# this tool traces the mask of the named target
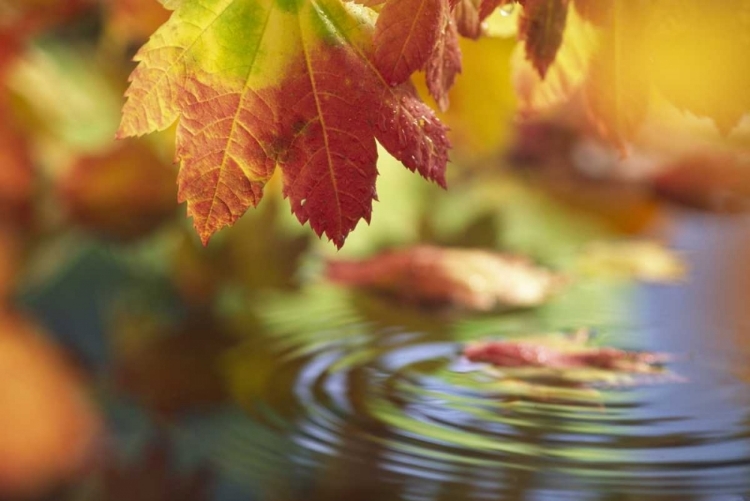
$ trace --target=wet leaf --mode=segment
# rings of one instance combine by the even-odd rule
[[[440,111],[446,111],[449,106],[448,92],[453,85],[456,77],[461,71],[461,53],[457,28],[451,16],[445,16],[445,22],[437,41],[436,46],[426,64],[426,78],[428,90],[437,103]]]
[[[478,39],[481,34],[481,23],[479,10],[482,2],[481,0],[457,0],[453,11],[453,15],[458,33],[465,37],[473,39]]]
[[[406,83],[395,88],[390,85],[400,74],[384,78],[375,64],[374,32],[385,33],[385,26],[373,27],[374,12],[357,4],[328,0],[281,2],[266,0],[214,0],[208,4],[197,0],[185,0],[135,57],[141,62],[132,75],[119,136],[139,135],[164,128],[181,117],[177,133],[177,158],[183,162],[179,177],[179,199],[188,203],[188,212],[204,244],[216,230],[234,223],[248,208],[257,205],[277,163],[284,177],[284,193],[301,223],[308,222],[318,235],[324,234],[339,247],[361,218],[369,221],[377,176],[375,138],[408,167],[443,185],[447,156],[446,130]],[[437,19],[434,38],[442,24],[429,10],[420,11]]]
[[[98,155],[79,158],[59,182],[59,195],[72,222],[98,235],[118,240],[129,240],[143,236],[157,227],[174,213],[175,173],[171,166],[164,163],[143,143],[132,141],[117,145],[114,150]]]
[[[28,320],[4,310],[0,315],[0,498],[13,499],[40,494],[83,473],[93,458],[94,450],[102,429],[99,417],[87,399],[82,380],[56,346],[46,340],[38,327]]]
[[[583,250],[579,258],[578,271],[585,275],[619,279],[634,279],[647,282],[668,283],[680,282],[686,279],[688,267],[681,256],[658,243],[650,241],[624,241],[622,242],[596,242],[589,245]]]
[[[374,37],[375,50],[374,61],[378,70],[390,85],[395,86],[404,82],[415,72],[425,67],[444,29],[449,13],[448,0],[387,0],[378,17]]]
[[[419,246],[389,252],[361,261],[332,261],[328,263],[327,278],[337,283],[389,293],[404,300],[427,304],[452,306],[484,311],[500,308],[530,307],[542,304],[561,288],[565,281],[560,275],[536,266],[523,257],[504,255],[487,251]]]
[[[629,351],[608,347],[599,347],[590,344],[590,335],[588,331],[582,330],[572,335],[552,334],[525,336],[521,339],[480,341],[467,344],[464,349],[463,354],[468,361],[489,364],[500,372],[490,372],[502,378],[517,379],[523,381],[564,381],[582,384],[606,383],[613,384],[630,382],[629,375],[666,375],[662,365],[671,359],[668,355],[658,353]]]

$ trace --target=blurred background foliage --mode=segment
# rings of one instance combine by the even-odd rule
[[[387,351],[392,332],[424,333],[429,343],[459,343],[488,336],[598,328],[604,333],[600,341],[644,349],[651,346],[620,335],[633,326],[634,278],[649,279],[637,261],[662,262],[661,250],[591,248],[591,242],[618,242],[630,238],[672,241],[682,233],[684,207],[707,213],[744,213],[750,196],[750,121],[741,115],[750,107],[748,87],[734,88],[745,66],[709,68],[714,53],[730,54],[720,61],[747,60],[747,29],[732,44],[719,34],[740,23],[724,5],[698,9],[660,2],[671,23],[650,32],[632,56],[639,71],[625,76],[639,83],[647,72],[656,82],[637,88],[649,105],[638,131],[606,117],[614,113],[603,93],[598,123],[583,103],[593,36],[605,37],[572,9],[561,50],[544,83],[529,68],[514,34],[520,7],[498,11],[489,21],[486,38],[462,41],[463,74],[451,92],[451,108],[441,116],[451,128],[454,147],[447,192],[410,173],[381,150],[377,202],[370,226],[360,225],[339,253],[297,223],[282,197],[278,178],[269,183],[263,203],[202,248],[176,199],[173,131],[114,142],[133,52],[169,15],[156,0],[0,0],[0,499],[293,499],[296,494],[273,481],[278,464],[264,460],[262,450],[300,452],[291,427],[300,403],[279,388],[292,388],[305,360],[335,348],[331,373],[368,363]],[[423,243],[517,253],[574,278],[567,293],[535,310],[510,311],[499,316],[423,310],[379,296],[326,284],[322,271],[328,259],[365,258],[384,250]],[[449,436],[393,409],[385,398],[358,414],[376,418],[367,426],[393,426],[476,450],[491,447],[471,433]],[[327,481],[347,455],[334,455],[315,472],[321,479],[304,499],[341,499],[358,493],[354,486]],[[747,381],[747,339],[732,327],[739,353],[730,369]],[[749,281],[740,270],[729,301],[742,311]],[[538,454],[531,430],[522,441],[505,443],[510,453]],[[494,391],[535,399],[538,393],[511,385]],[[368,492],[372,499],[396,499],[385,483]],[[748,241],[741,239],[722,255],[745,255]],[[570,457],[594,453],[586,447],[568,450]],[[554,398],[570,401],[569,389],[558,388]],[[681,108],[713,116],[718,126]],[[446,369],[436,375],[450,381],[457,373]],[[700,34],[684,37],[685,26],[699,28]],[[367,474],[349,465],[353,478]]]

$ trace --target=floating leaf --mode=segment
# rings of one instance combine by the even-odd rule
[[[623,242],[596,242],[587,246],[580,255],[578,266],[578,271],[586,275],[624,279],[635,279],[650,282],[659,282],[668,283],[679,282],[685,279],[687,272],[687,267],[683,259],[677,254],[658,243],[649,241],[627,241]]]
[[[550,334],[527,336],[520,340],[498,340],[480,341],[467,344],[464,348],[463,355],[472,362],[489,364],[494,368],[488,372],[502,379],[515,379],[523,381],[531,381],[564,382],[584,385],[604,383],[609,384],[623,384],[633,382],[632,375],[666,375],[662,365],[671,359],[668,355],[658,353],[630,351],[607,347],[599,347],[590,345],[590,335],[588,331],[582,330],[572,335]]]
[[[389,252],[359,262],[333,261],[328,263],[327,277],[334,282],[352,286],[361,287],[392,294],[402,299],[426,304],[454,306],[483,311],[506,307],[533,307],[545,302],[566,282],[560,275],[534,265],[525,258],[478,250],[418,246]]]

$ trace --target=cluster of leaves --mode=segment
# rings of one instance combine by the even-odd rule
[[[185,0],[162,2],[177,11],[138,53],[119,136],[132,136],[163,129],[179,118],[176,158],[182,162],[179,178],[179,200],[185,203],[204,244],[221,227],[232,224],[250,207],[257,206],[277,165],[283,174],[284,193],[298,219],[340,246],[360,219],[369,221],[376,194],[376,140],[405,166],[444,187],[449,145],[447,129],[420,99],[410,81],[415,72],[424,71],[428,90],[442,111],[449,106],[448,92],[461,68],[459,37],[479,38],[485,20],[497,9],[515,6],[513,0],[365,0],[356,3],[337,0],[300,0],[280,1]],[[685,7],[668,0],[653,2],[617,0],[519,0],[518,36],[523,47],[516,61],[518,92],[528,109],[539,110],[582,93],[593,127],[603,137],[624,150],[647,115],[653,86],[682,108],[713,119],[724,130],[730,130],[750,106],[742,89],[748,73],[742,54],[749,40],[730,43],[720,30],[743,29],[748,5],[722,6],[707,13],[696,1]],[[708,64],[709,53],[719,53],[720,68],[709,78],[695,73]],[[700,37],[684,35],[694,27],[700,29]],[[674,51],[688,39],[691,47]],[[660,22],[665,15],[674,22]]]
[[[750,82],[750,67],[746,54],[750,46],[748,19],[750,5],[747,1],[726,2],[708,7],[699,2],[606,0],[551,0],[543,3],[547,22],[539,28],[546,34],[536,38],[541,47],[534,51],[533,64],[539,75],[526,65],[522,54],[517,54],[514,60],[516,89],[528,112],[540,112],[581,98],[591,126],[599,136],[624,151],[637,136],[653,107],[661,99],[695,116],[710,118],[725,135],[731,132],[750,108],[747,87]]]
[[[360,219],[369,220],[376,195],[377,159],[376,140],[407,167],[444,187],[449,145],[446,128],[431,109],[421,101],[411,82],[413,73],[424,70],[428,90],[442,110],[448,107],[448,92],[461,68],[459,37],[479,38],[484,21],[498,8],[506,8],[509,0],[371,0],[359,3],[324,0],[271,1],[189,0],[164,3],[176,11],[135,57],[140,63],[132,75],[119,136],[134,136],[166,128],[179,118],[176,158],[183,163],[178,177],[179,199],[185,203],[204,244],[220,228],[234,223],[247,209],[260,203],[264,188],[278,165],[283,175],[283,191],[298,219],[340,246]],[[529,58],[543,77],[560,46],[568,2],[561,0],[524,0],[519,30]]]

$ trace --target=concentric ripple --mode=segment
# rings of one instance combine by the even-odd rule
[[[535,382],[501,381],[461,359],[462,345],[447,331],[419,332],[366,320],[339,304],[326,313],[325,330],[310,316],[311,330],[269,313],[275,335],[249,341],[247,350],[275,358],[263,385],[245,401],[249,417],[283,439],[275,453],[271,477],[306,499],[336,499],[357,492],[369,492],[367,499],[506,499],[522,498],[557,499],[564,494],[585,500],[584,493],[631,493],[641,499],[736,499],[750,491],[750,414],[748,384],[728,376],[719,360],[679,358],[668,368],[688,381],[670,379],[647,384],[605,388],[572,387],[556,381]]]

